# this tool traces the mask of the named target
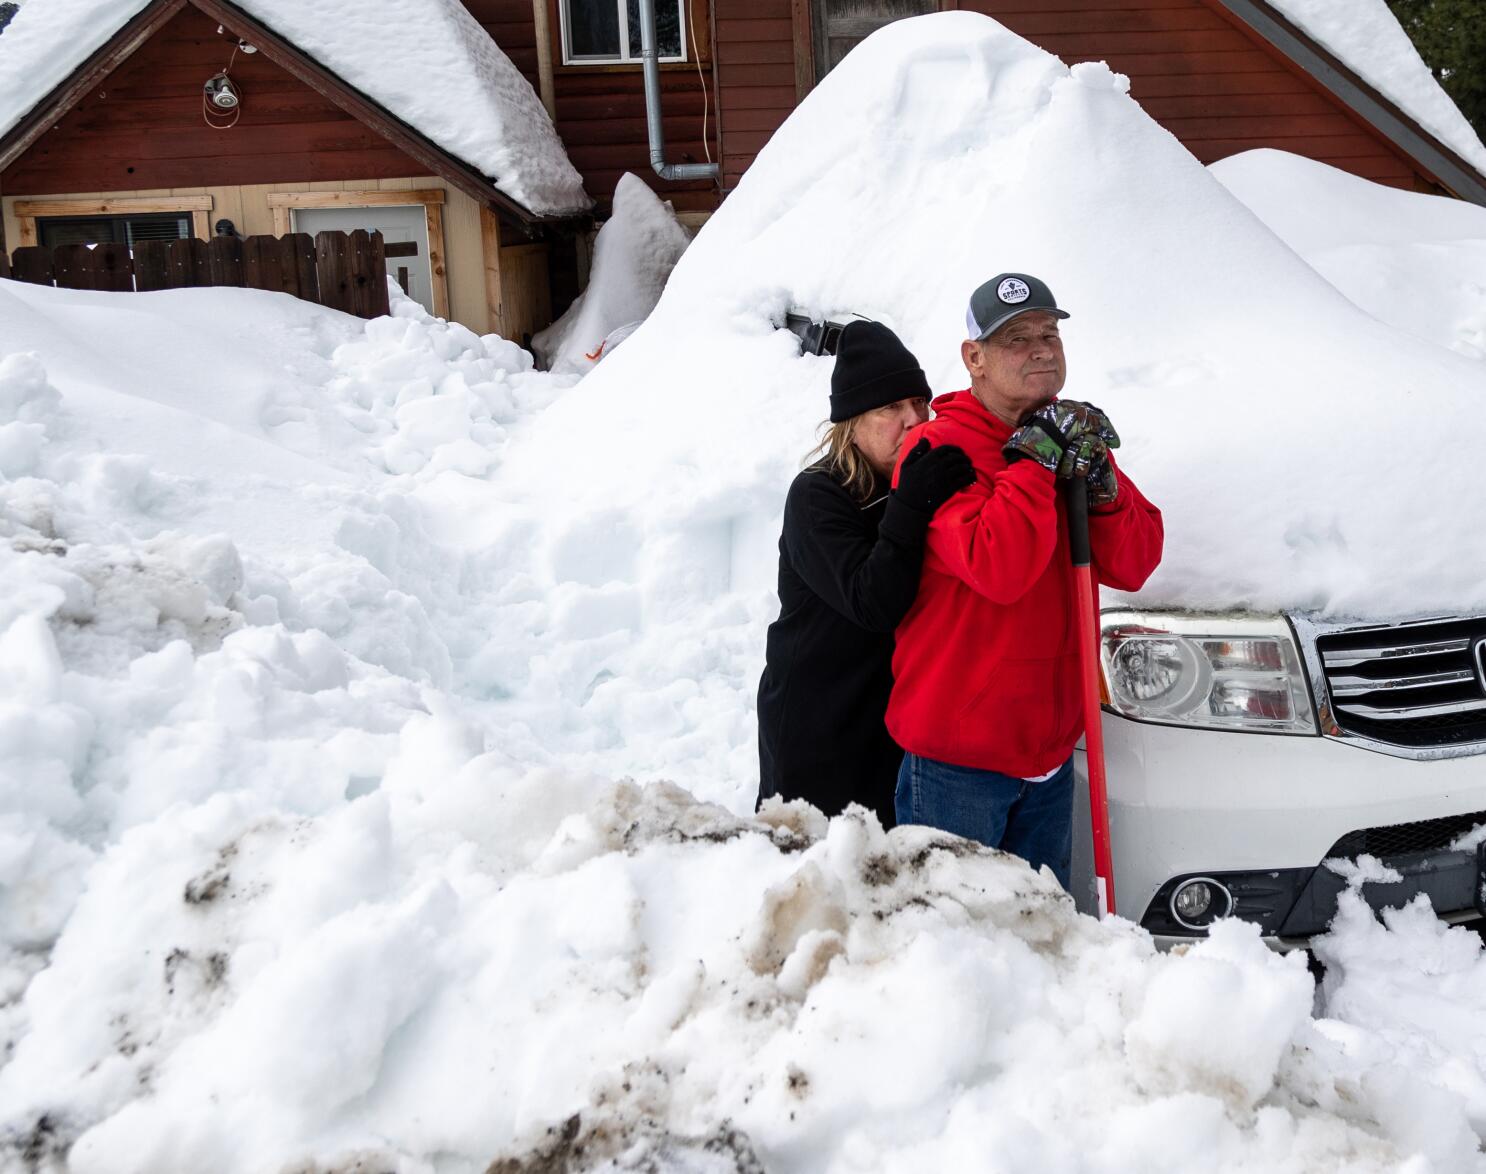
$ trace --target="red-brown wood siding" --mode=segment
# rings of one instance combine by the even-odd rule
[[[958,6],[984,13],[1069,63],[1101,59],[1132,80],[1132,96],[1205,164],[1256,147],[1275,147],[1313,158],[1362,176],[1398,186],[1435,190],[1413,161],[1291,61],[1208,0],[959,0]],[[724,130],[725,186],[730,189],[761,147],[794,106],[793,65],[770,64],[791,44],[790,0],[717,0],[720,101]]]
[[[791,0],[715,0],[717,27],[717,72],[723,132],[723,181],[725,189],[732,189],[764,143],[792,111],[797,100]]]
[[[557,129],[588,192],[599,204],[597,215],[605,217],[619,178],[627,171],[636,174],[679,210],[711,210],[717,206],[717,187],[713,182],[664,183],[651,168],[642,77],[639,69],[611,70],[556,67],[554,82]],[[661,70],[661,100],[667,160],[674,163],[705,162],[702,135],[704,96],[708,106],[708,136],[716,159],[717,102],[710,92],[712,70],[704,65],[701,79],[695,67]]]
[[[583,177],[586,191],[598,201],[597,215],[605,216],[619,178],[626,170],[638,175],[681,210],[710,210],[717,206],[715,183],[664,184],[650,166],[641,68],[562,66],[557,4],[548,2],[557,127],[573,163]],[[716,98],[710,92],[712,67],[704,62],[701,80],[694,65],[683,70],[667,66],[661,72],[663,116],[669,162],[705,162],[702,141],[703,94],[708,91],[708,136],[717,150]],[[531,0],[462,0],[465,6],[527,77],[534,89],[539,87],[535,25]],[[710,39],[705,4],[696,4],[693,14],[698,39]]]
[[[462,0],[463,5],[481,25],[500,49],[520,70],[535,90],[539,85],[535,24],[531,0]]]
[[[238,54],[230,72],[245,96],[238,123],[227,131],[208,128],[202,116],[202,83],[228,64],[233,42],[216,32],[217,24],[193,8],[187,8],[165,25],[91,95],[43,136],[0,176],[0,190],[9,195],[410,177],[427,174],[425,168],[260,54]]]

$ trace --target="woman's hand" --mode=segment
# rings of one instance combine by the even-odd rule
[[[931,447],[927,439],[921,439],[903,461],[899,474],[899,482],[894,492],[897,499],[905,505],[919,512],[931,515],[955,493],[973,483],[976,477],[971,461],[961,448],[952,444]]]

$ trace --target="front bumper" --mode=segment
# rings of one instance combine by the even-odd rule
[[[1192,876],[1243,878],[1234,914],[1260,921],[1267,936],[1301,940],[1326,928],[1344,882],[1321,864],[1339,841],[1355,831],[1486,811],[1486,755],[1427,761],[1398,758],[1327,738],[1238,733],[1152,725],[1106,713],[1104,725],[1117,911],[1163,937],[1200,936],[1159,915],[1175,882]],[[1474,916],[1478,867],[1475,854],[1436,851],[1386,857],[1406,877],[1400,886],[1364,885],[1364,895],[1376,906],[1402,904],[1417,892],[1427,892],[1438,912]],[[1080,752],[1075,767],[1082,774],[1086,765]]]

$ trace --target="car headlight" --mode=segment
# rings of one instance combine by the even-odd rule
[[[1157,723],[1245,731],[1302,734],[1316,734],[1316,725],[1299,653],[1288,623],[1280,616],[1110,611],[1102,615],[1101,658],[1111,709],[1124,716]]]

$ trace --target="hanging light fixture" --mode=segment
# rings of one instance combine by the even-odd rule
[[[209,78],[203,85],[203,116],[206,124],[214,129],[228,129],[236,124],[242,112],[243,95],[239,85],[232,78],[229,72],[239,51],[255,53],[257,48],[240,40],[235,45],[226,68]],[[225,31],[219,26],[219,33]]]

